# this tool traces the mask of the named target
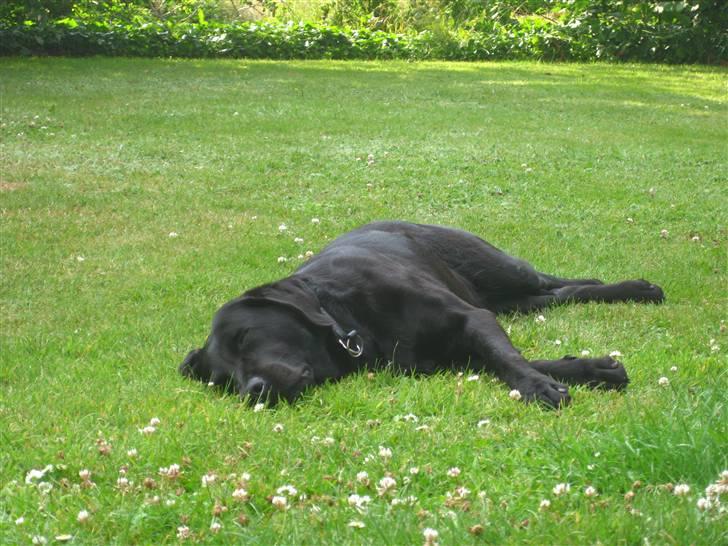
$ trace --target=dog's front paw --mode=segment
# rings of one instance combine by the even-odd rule
[[[559,408],[567,405],[572,401],[566,386],[544,375],[538,374],[528,376],[517,382],[515,388],[524,402],[538,402],[552,408]]]
[[[587,386],[611,390],[623,390],[630,382],[623,364],[609,356],[604,357],[592,359],[584,359],[582,362],[586,370]]]

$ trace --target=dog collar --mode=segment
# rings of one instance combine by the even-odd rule
[[[321,306],[321,313],[330,319],[332,324],[332,328],[336,336],[338,342],[348,353],[352,358],[358,358],[362,356],[364,349],[364,342],[362,336],[354,329],[347,333],[331,315]]]
[[[360,357],[363,353],[364,345],[362,337],[358,334],[356,330],[351,330],[351,331],[338,339],[338,343],[354,358]]]

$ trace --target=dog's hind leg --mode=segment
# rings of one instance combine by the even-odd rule
[[[496,313],[521,312],[532,312],[548,306],[569,303],[601,302],[606,303],[628,302],[649,303],[661,303],[664,299],[664,293],[660,287],[643,280],[631,280],[613,284],[570,284],[551,289],[541,290],[537,294],[507,297],[491,302],[487,307]]]
[[[537,271],[537,275],[539,279],[540,288],[545,289],[555,289],[570,286],[599,285],[604,285],[603,281],[596,279],[569,279],[546,274]]]
[[[600,388],[612,390],[620,390],[625,388],[629,382],[625,368],[621,363],[608,356],[600,358],[579,358],[567,355],[558,360],[541,360],[528,362],[534,369],[564,383],[572,385],[584,385],[594,388]]]

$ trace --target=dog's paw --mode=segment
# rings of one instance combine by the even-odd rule
[[[660,286],[651,283],[642,279],[637,280],[631,280],[620,283],[628,295],[628,299],[633,301],[640,302],[662,303],[665,299],[664,292]]]
[[[525,402],[537,402],[551,408],[559,408],[567,405],[572,401],[567,387],[545,375],[538,374],[526,377],[519,381],[514,388],[520,393],[521,400]]]
[[[588,359],[582,359],[582,365],[586,371],[585,375],[587,380],[585,384],[591,387],[609,390],[623,390],[629,384],[629,379],[626,371],[622,363],[609,356],[600,358]]]

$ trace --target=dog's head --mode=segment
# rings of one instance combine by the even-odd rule
[[[315,295],[302,283],[290,279],[255,289],[224,305],[214,316],[210,335],[202,348],[191,351],[178,369],[183,375],[218,386],[247,398],[251,403],[260,402],[274,403],[280,399],[294,401],[307,387],[341,375],[331,356],[332,347],[336,346],[335,324],[332,318],[322,309]]]

